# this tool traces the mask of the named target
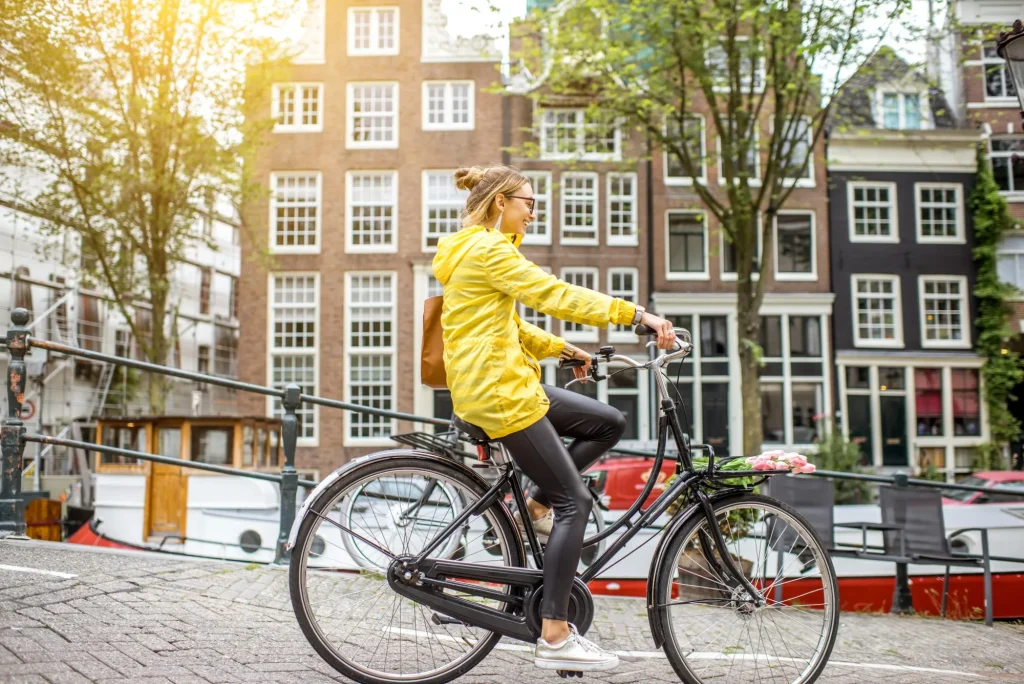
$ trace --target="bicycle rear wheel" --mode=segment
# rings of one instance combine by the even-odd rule
[[[724,567],[722,551],[713,541],[709,522],[699,510],[667,541],[655,590],[655,617],[665,638],[664,649],[677,674],[688,684],[721,681],[782,684],[808,684],[815,681],[824,669],[835,642],[839,620],[838,590],[835,572],[825,546],[806,520],[789,506],[767,497],[744,492],[718,499],[714,504],[715,518],[732,560],[765,601],[761,606]]]
[[[293,607],[302,631],[323,659],[344,675],[363,684],[441,684],[464,674],[481,661],[500,639],[499,634],[453,621],[393,592],[386,578],[388,555],[418,554],[455,516],[452,498],[471,503],[479,500],[487,489],[473,475],[443,459],[409,452],[407,456],[389,452],[386,458],[372,458],[347,472],[315,499],[300,525],[292,553],[289,579]],[[456,553],[442,554],[448,545],[442,543],[437,556],[495,566],[523,566],[523,549],[506,509],[498,503],[471,520]],[[418,500],[430,481],[437,485],[414,515],[408,515],[411,500]],[[511,601],[471,598],[497,610],[513,611]],[[487,587],[511,595],[506,584]],[[355,548],[363,558],[356,559],[348,550]],[[346,543],[342,536],[360,536]]]

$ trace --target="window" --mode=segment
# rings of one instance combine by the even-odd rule
[[[441,237],[458,231],[461,226],[461,213],[469,193],[456,188],[452,171],[424,171],[422,184],[423,190],[423,250],[435,250]]]
[[[698,212],[684,212],[670,211],[667,215],[668,251],[668,279],[703,279],[708,277],[707,256],[707,232],[706,215]]]
[[[1016,193],[1024,195],[1024,138],[992,138],[990,142],[990,156],[993,174],[996,182],[1001,191],[1008,193]]]
[[[756,45],[752,45],[750,41],[743,37],[735,37],[735,50],[738,54],[739,83],[743,93],[761,91],[765,84],[765,67],[763,57],[754,53]],[[729,52],[724,44],[715,44],[708,47],[706,54],[706,61],[715,90],[727,93],[731,88],[732,79],[729,70]],[[725,43],[727,39],[723,37],[720,43]]]
[[[474,126],[474,103],[475,85],[473,81],[428,81],[423,83],[423,115],[422,126],[423,130],[472,130]]]
[[[640,436],[640,404],[639,371],[625,371],[618,373],[610,372],[607,384],[607,403],[621,412],[625,418],[626,428],[621,438],[623,440],[637,440]]]
[[[854,242],[899,242],[896,206],[896,190],[894,182],[877,184],[861,182],[850,182],[848,186],[850,238]]]
[[[1010,235],[1004,237],[998,248],[997,267],[1000,281],[1024,291],[1024,235]]]
[[[200,274],[199,313],[207,316],[210,312],[210,293],[212,277],[212,269],[205,267],[200,267]]]
[[[216,324],[215,329],[214,364],[214,374],[231,377],[237,377],[238,373],[237,360],[238,329],[231,326]]]
[[[545,109],[541,115],[540,146],[542,159],[618,160],[620,156],[620,133],[616,125],[608,123],[595,121],[585,109]]]
[[[550,222],[551,190],[552,177],[550,172],[542,171],[527,171],[523,174],[528,178],[533,189],[535,201],[534,210],[534,219],[529,226],[524,239],[524,244],[551,244],[551,226]]]
[[[987,43],[983,48],[983,65],[985,85],[985,100],[999,100],[1016,98],[1016,91],[1012,79],[1007,71],[1005,60],[998,55],[996,45]]]
[[[633,173],[609,173],[607,177],[608,209],[608,230],[607,245],[638,245],[637,206],[637,175]]]
[[[598,177],[596,173],[580,172],[562,174],[562,207],[561,240],[562,244],[581,244],[594,245],[598,244],[598,224],[597,213],[598,191]]]
[[[319,291],[318,277],[314,274],[290,274],[270,276],[270,361],[269,365],[270,385],[277,389],[282,389],[295,382],[304,394],[316,394],[317,388],[318,309]],[[295,411],[299,419],[298,433],[299,443],[308,446],[316,445],[317,436],[317,414],[313,405],[305,402]],[[284,416],[280,398],[272,397],[270,408],[272,416],[279,418]],[[210,353],[207,349],[207,366]]]
[[[348,225],[346,251],[353,252],[396,252],[397,182],[397,172],[386,171],[384,172],[346,172],[347,221]]]
[[[598,268],[563,268],[561,277],[566,283],[593,290],[597,289]],[[584,342],[598,342],[598,331],[595,327],[563,320],[562,324],[563,336],[566,340]]]
[[[760,345],[763,351],[763,365],[761,369],[762,421],[765,443],[794,444],[809,444],[818,442],[824,435],[822,420],[825,416],[824,391],[824,366],[821,316],[774,315],[761,317],[761,330]]]
[[[348,55],[353,56],[380,55],[397,55],[399,51],[399,9],[395,7],[369,7],[365,8],[349,8],[348,17]]]
[[[703,116],[695,115],[684,115],[681,134],[679,120],[673,116],[669,118],[666,125],[666,135],[669,139],[678,140],[686,149],[694,169],[699,171],[697,178],[702,182],[706,183],[707,173],[707,159],[705,123]],[[666,150],[664,154],[665,172],[665,183],[671,185],[684,185],[691,184],[693,179],[688,173],[679,155],[670,150]]]
[[[881,92],[881,112],[880,127],[893,130],[910,129],[916,130],[922,128],[921,95],[916,93]]]
[[[230,284],[229,317],[235,319],[239,319],[239,278],[231,275],[230,280]]]
[[[271,250],[279,253],[294,252],[315,252],[319,250],[319,244],[321,209],[321,173],[272,173],[270,183],[272,190],[270,209],[272,231],[271,240]]]
[[[398,83],[350,83],[347,88],[348,100],[348,129],[347,148],[398,148]]]
[[[790,120],[785,123],[783,129],[785,137],[782,141],[780,160],[784,178],[796,180],[796,184],[802,187],[813,186],[815,182],[813,153],[814,131],[811,118],[802,117],[795,120]]]
[[[274,132],[314,132],[322,130],[322,113],[323,85],[318,83],[286,83],[272,85],[272,116],[275,121]]]
[[[953,420],[954,436],[980,436],[981,432],[980,409],[979,379],[978,370],[952,368],[951,373]]]
[[[735,244],[728,238],[724,226],[719,225],[719,235],[721,262],[721,279],[730,281],[736,280],[738,276],[736,261],[736,253]],[[763,249],[761,233],[761,216],[758,212],[757,221],[757,251],[756,262],[752,267],[751,279],[758,280],[760,266],[763,262]]]
[[[153,324],[152,309],[140,308],[135,308],[135,326],[137,335],[134,340],[134,358],[138,360],[156,362],[160,362],[155,359],[150,359],[150,353],[149,349],[152,343],[152,328]]]
[[[747,150],[746,167],[748,185],[757,186],[761,184],[760,173],[759,131],[755,128]],[[732,181],[726,179],[723,161],[723,148],[720,135],[716,140],[718,181],[720,185],[729,185]],[[733,145],[738,145],[745,142],[737,137]]]
[[[874,346],[903,347],[899,288],[900,281],[898,276],[852,276],[852,286],[854,305],[855,346]]]
[[[101,315],[101,299],[80,293],[79,297],[78,322],[78,346],[89,351],[101,352],[103,347],[103,319]]]
[[[233,429],[226,427],[209,427],[193,426],[191,434],[191,460],[202,463],[225,466],[231,466],[233,458]]]
[[[915,183],[917,226],[917,238],[919,242],[964,242],[963,219],[963,210],[961,196],[961,184],[937,184]]]
[[[916,417],[917,415],[917,436],[942,436],[944,432],[943,422],[942,377],[942,369],[938,368],[930,369],[917,368],[914,372]]]
[[[210,370],[210,347],[207,345],[199,345],[197,351],[197,372],[203,374],[209,374]]]
[[[348,273],[347,305],[348,335],[346,348],[347,368],[346,399],[352,403],[383,410],[395,410],[395,322],[396,278],[395,274],[382,274]],[[392,419],[363,413],[349,412],[345,415],[347,420],[346,442],[353,443],[388,440],[395,426]]]
[[[620,298],[635,304],[639,300],[638,285],[638,270],[634,268],[610,268],[608,272],[608,294],[613,297]],[[609,342],[637,342],[636,337],[633,333],[631,325],[612,325],[609,330]]]
[[[815,216],[813,212],[780,212],[776,217],[775,225],[776,263],[776,278],[780,280],[791,280],[809,278],[815,278],[814,242]]]
[[[946,277],[920,276],[919,281],[920,302],[922,321],[922,347],[952,347],[965,348],[970,346],[968,320],[967,279],[964,277]]]

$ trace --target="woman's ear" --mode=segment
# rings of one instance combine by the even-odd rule
[[[494,201],[499,212],[503,212],[506,198],[503,194],[499,193],[495,195]]]

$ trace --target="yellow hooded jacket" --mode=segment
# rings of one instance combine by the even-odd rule
[[[595,326],[630,323],[636,312],[634,304],[561,281],[525,258],[517,249],[522,235],[509,235],[481,226],[467,227],[441,240],[433,264],[434,275],[444,286],[442,317],[445,368],[455,414],[485,431],[491,438],[499,438],[528,427],[546,415],[550,404],[540,382],[541,373],[538,359],[559,356],[566,341],[520,319],[515,310],[517,301],[538,311],[566,321]]]

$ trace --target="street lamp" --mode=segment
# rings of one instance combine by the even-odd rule
[[[1012,31],[1000,33],[997,43],[997,54],[1004,59],[1011,79],[1014,85],[1017,97],[1020,104],[1022,119],[1024,119],[1024,23],[1019,19],[1014,22]]]

